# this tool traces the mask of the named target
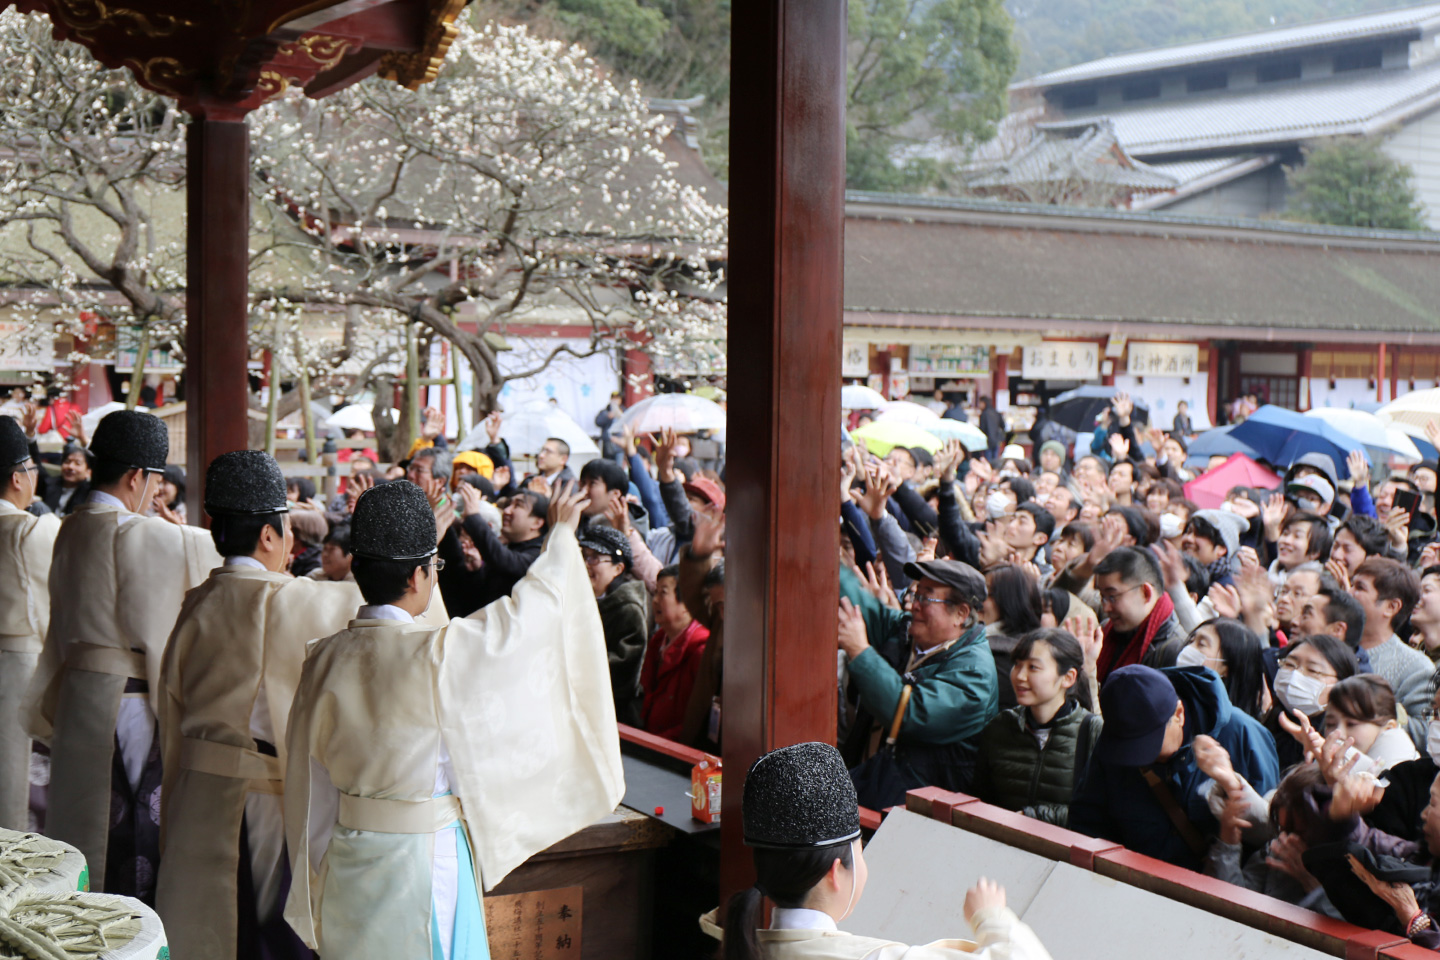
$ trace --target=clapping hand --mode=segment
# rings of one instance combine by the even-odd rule
[[[690,547],[690,555],[697,559],[706,559],[718,551],[723,552],[725,545],[725,514],[712,506],[696,510],[694,514],[694,530]]]
[[[1109,440],[1109,444],[1113,458],[1117,463],[1125,461],[1129,459],[1130,449],[1130,441],[1120,434],[1110,434]]]
[[[1077,616],[1066,618],[1062,627],[1078,641],[1083,652],[1086,671],[1092,678],[1096,676],[1095,670],[1103,644],[1103,630],[1097,621],[1092,618]]]
[[[1359,450],[1352,450],[1347,457],[1347,465],[1353,488],[1369,487],[1370,467],[1363,452]]]
[[[347,511],[353,514],[356,503],[361,495],[375,486],[372,476],[362,474],[351,479],[346,489]]]
[[[1266,539],[1271,542],[1278,540],[1285,514],[1286,506],[1284,495],[1278,492],[1265,499],[1262,509],[1262,516]]]

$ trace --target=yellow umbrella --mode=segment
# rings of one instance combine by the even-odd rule
[[[897,446],[922,448],[933,454],[943,446],[942,440],[923,428],[911,423],[891,421],[875,421],[852,432],[851,436],[857,440],[863,440],[867,449],[878,456],[885,456],[892,449]]]

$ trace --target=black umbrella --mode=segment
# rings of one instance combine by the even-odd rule
[[[1095,429],[1097,416],[1109,407],[1120,390],[1112,386],[1082,386],[1060,394],[1049,403],[1049,415],[1051,420],[1079,433],[1088,433]],[[1132,420],[1138,423],[1148,422],[1149,415],[1148,405],[1142,399],[1132,397],[1134,405]]]

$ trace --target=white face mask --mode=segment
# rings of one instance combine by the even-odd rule
[[[1178,516],[1170,513],[1163,513],[1160,517],[1160,524],[1161,534],[1164,539],[1172,539],[1180,535],[1183,531],[1183,526]]]
[[[1284,706],[1308,716],[1312,716],[1323,711],[1325,706],[1318,699],[1325,689],[1324,683],[1288,667],[1282,667],[1277,673],[1275,684],[1275,692]]]
[[[1208,667],[1214,671],[1220,662],[1219,658],[1207,658],[1199,648],[1192,644],[1185,647],[1177,654],[1176,666],[1183,667]]]
[[[1426,752],[1435,763],[1440,766],[1440,719],[1431,719],[1427,725]]]
[[[993,491],[987,495],[985,502],[986,511],[989,518],[996,519],[1005,515],[1009,506],[1009,498],[1003,493],[999,491]]]

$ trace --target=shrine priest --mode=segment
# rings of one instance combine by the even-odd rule
[[[125,410],[108,414],[96,428],[90,447],[95,464],[88,499],[62,521],[55,543],[49,579],[51,616],[45,645],[27,696],[31,735],[50,744],[52,764],[45,833],[75,846],[87,857],[92,889],[134,896],[153,904],[159,843],[160,753],[152,694],[158,693],[162,653],[187,591],[201,583],[220,559],[204,529],[140,514],[150,506],[169,454],[165,423],[151,414]]]
[[[27,511],[35,497],[39,465],[33,462],[26,436],[14,417],[0,416],[0,559],[0,829],[28,831],[29,769],[32,743],[21,708],[43,644],[50,615],[48,580],[52,551],[60,520],[51,513],[36,517]]]
[[[262,956],[272,960],[312,956],[283,920],[281,891],[288,868],[284,854],[283,782],[286,723],[308,641],[342,630],[362,600],[354,583],[294,578],[284,571],[293,547],[285,478],[274,458],[260,450],[227,453],[213,460],[206,474],[205,509],[211,520],[210,534],[224,561],[186,599],[165,651],[159,707],[163,773],[161,854],[156,904],[175,955],[197,960],[230,960]]]
[[[575,534],[584,500],[568,489],[551,501],[549,542],[509,596],[438,628],[412,622],[429,604],[438,571],[436,528],[424,492],[406,480],[367,490],[356,503],[351,529],[352,571],[366,602],[348,628],[313,645],[305,662],[289,723],[284,817],[294,873],[285,918],[320,956],[354,960],[480,960],[488,955],[481,896],[529,857],[613,811],[625,792],[603,631]]]
[[[725,922],[724,955],[727,960],[1042,960],[1050,957],[1032,930],[1006,906],[1004,889],[982,877],[966,894],[962,910],[977,939],[946,939],[919,946],[847,934],[837,929],[863,896],[868,874],[861,845],[857,794],[840,753],[827,743],[809,742],[777,749],[756,759],[744,781],[741,810],[744,842],[752,847],[757,884],[731,897]],[[768,928],[759,929],[765,896],[775,903]],[[964,871],[964,863],[946,863],[946,870]],[[701,924],[709,928],[713,915],[706,915]]]

